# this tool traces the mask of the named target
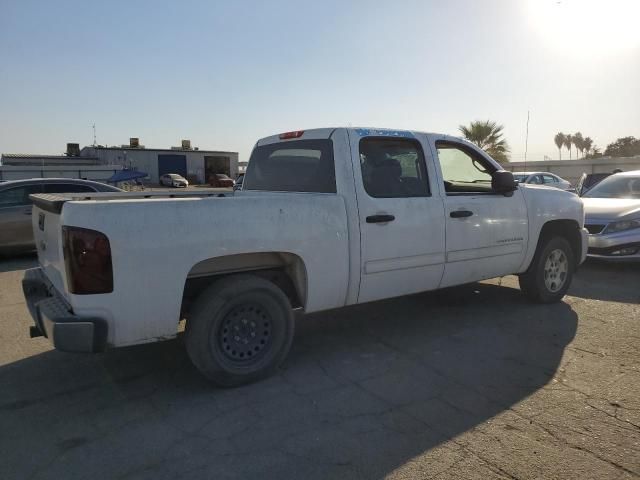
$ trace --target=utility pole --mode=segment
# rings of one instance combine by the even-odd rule
[[[93,145],[94,147],[97,146],[96,133],[96,126],[94,122],[92,126],[93,130]]]
[[[526,171],[526,167],[528,148],[528,142],[529,124],[530,114],[528,109],[527,114],[526,130],[525,147],[525,156],[524,154],[525,169]]]

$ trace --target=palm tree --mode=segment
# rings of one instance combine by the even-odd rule
[[[459,130],[465,138],[478,146],[487,152],[493,158],[499,162],[504,163],[509,161],[508,154],[510,150],[506,141],[503,137],[503,126],[493,121],[487,120],[485,121],[472,121],[469,126],[460,125]]]
[[[584,140],[582,135],[581,132],[576,132],[573,136],[572,138],[572,142],[576,148],[576,155],[578,159],[578,151],[583,152],[584,148],[583,144]]]
[[[564,145],[569,151],[570,159],[571,161],[571,148],[573,141],[573,139],[571,135],[570,134],[566,134],[564,140]]]
[[[586,153],[587,156],[591,150],[591,148],[593,145],[593,141],[590,137],[586,137],[583,141],[583,146],[584,150]]]
[[[564,144],[565,140],[565,135],[561,132],[560,132],[555,135],[554,140],[555,144],[557,147],[559,151],[559,158],[561,161],[561,149]]]

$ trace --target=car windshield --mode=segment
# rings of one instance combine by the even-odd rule
[[[170,174],[169,177],[175,180],[182,180],[185,178],[180,175],[176,174]]]
[[[620,176],[614,175],[603,180],[588,191],[582,196],[588,198],[617,198],[640,199],[640,176]]]
[[[519,182],[522,183],[524,183],[529,175],[527,174],[516,174],[518,173],[514,174],[514,179]]]
[[[222,174],[221,174],[216,174],[216,177],[221,180],[231,179],[226,175]]]

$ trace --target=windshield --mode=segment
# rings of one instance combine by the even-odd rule
[[[514,179],[520,183],[524,183],[528,177],[530,175],[526,174],[514,174]]]
[[[610,176],[599,183],[583,195],[583,197],[590,198],[617,198],[640,199],[640,176]]]
[[[181,180],[185,178],[180,175],[176,174],[169,174],[169,177],[176,180]]]

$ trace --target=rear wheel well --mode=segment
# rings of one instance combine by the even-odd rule
[[[542,249],[549,239],[556,237],[563,237],[568,241],[574,255],[574,265],[577,267],[582,254],[582,240],[579,223],[574,220],[568,220],[553,220],[544,224],[540,233],[534,257]]]
[[[284,292],[293,308],[304,308],[306,297],[306,271],[301,258],[293,254],[282,252],[268,252],[225,256],[203,260],[192,267],[185,282],[182,301],[180,318],[188,317],[191,307],[198,296],[211,285],[223,279],[240,273],[253,275],[271,282]]]

